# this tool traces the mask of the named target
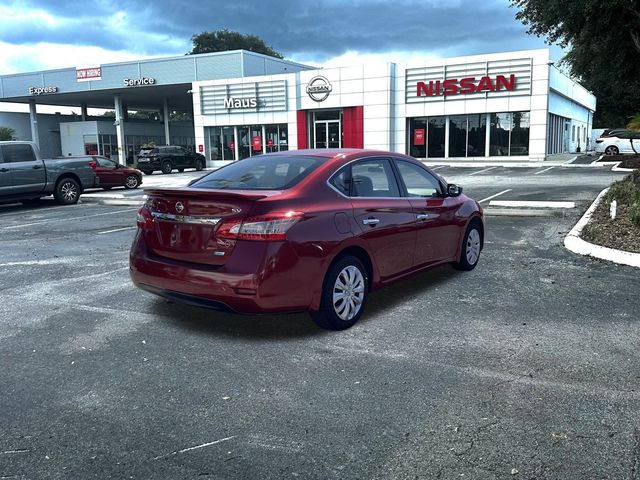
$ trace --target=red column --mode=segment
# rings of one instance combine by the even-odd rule
[[[353,107],[348,107],[343,109],[343,147],[348,148],[364,148],[363,133],[363,106],[357,106]]]
[[[298,149],[304,149],[308,148],[307,143],[307,111],[301,110],[297,112],[297,129]]]

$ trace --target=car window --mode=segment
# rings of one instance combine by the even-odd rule
[[[405,161],[398,161],[397,159],[396,164],[401,178],[405,185],[409,197],[425,197],[430,198],[442,196],[441,187],[437,179],[427,171],[419,166]]]
[[[195,188],[218,189],[263,190],[282,190],[290,188],[299,182],[315,169],[325,160],[321,157],[305,156],[281,156],[255,156],[230,164],[207,175],[190,186]]]
[[[106,158],[102,157],[94,157],[95,161],[97,162],[100,167],[109,168],[115,168],[116,166],[115,162]]]
[[[400,195],[398,186],[390,163],[388,159],[367,159],[353,164],[351,167],[351,197],[399,197]]]
[[[36,159],[35,155],[32,148],[30,144],[12,144],[8,145],[2,145],[2,156],[5,163],[28,162],[35,161]]]
[[[350,166],[348,166],[343,168],[330,179],[330,184],[345,196],[349,196],[350,192],[350,187],[351,183],[350,178]]]

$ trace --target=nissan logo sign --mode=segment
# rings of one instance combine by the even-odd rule
[[[321,102],[325,100],[329,95],[332,90],[332,86],[326,78],[322,76],[316,76],[310,80],[306,88],[307,93],[311,99],[317,102]]]
[[[180,202],[176,202],[175,207],[176,212],[178,213],[182,213],[184,209],[184,205]]]

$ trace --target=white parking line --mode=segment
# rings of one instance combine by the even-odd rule
[[[491,206],[514,207],[526,207],[549,208],[561,208],[570,209],[575,208],[575,202],[557,201],[501,201],[491,201],[490,204]]]
[[[98,232],[98,234],[105,234],[123,231],[137,228],[137,226],[131,226],[127,227],[115,229],[104,231]]]
[[[534,175],[537,175],[548,171],[554,168],[553,166],[551,167],[549,167],[545,169],[534,173]]]
[[[492,170],[496,168],[497,168],[497,166],[493,166],[476,172],[471,173],[468,175],[475,175],[488,171]]]
[[[441,169],[447,167],[443,165],[442,166],[438,166],[434,167],[431,168],[432,171],[435,170]]]
[[[115,211],[97,214],[66,218],[48,220],[37,222],[27,223],[13,226],[3,227],[4,230],[14,229],[26,227],[36,225],[40,225],[49,223],[60,222],[64,222],[76,220],[81,220],[100,216],[109,215],[126,212],[137,210],[137,208],[130,208],[128,209]]]
[[[478,203],[482,203],[486,201],[490,200],[496,197],[506,193],[510,191],[512,191],[512,189],[508,189],[501,192],[495,194],[479,201]]]

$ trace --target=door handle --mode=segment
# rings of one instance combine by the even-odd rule
[[[36,165],[32,167],[32,169],[37,170],[42,168],[42,166],[38,165]]]
[[[417,220],[426,220],[436,218],[438,217],[438,214],[435,214],[423,213],[421,214],[417,214],[416,216]]]
[[[380,222],[380,220],[376,218],[366,218],[368,219],[363,219],[362,221],[364,225],[370,225],[374,226]]]
[[[3,173],[7,172],[10,170],[8,169],[3,167],[3,168],[0,169],[0,172]]]

